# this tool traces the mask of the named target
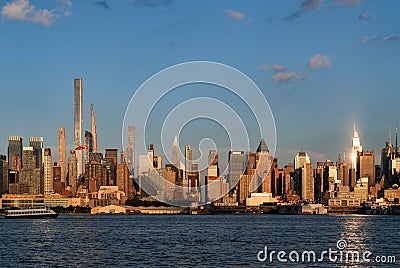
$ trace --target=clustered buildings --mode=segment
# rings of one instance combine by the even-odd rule
[[[9,136],[7,156],[0,154],[0,184],[2,196],[2,208],[14,206],[28,206],[40,204],[68,206],[73,205],[89,206],[122,205],[126,200],[137,197],[150,200],[154,197],[165,202],[173,202],[177,204],[199,204],[212,203],[217,207],[259,206],[268,203],[317,203],[335,207],[360,206],[368,203],[399,203],[400,195],[399,183],[400,175],[400,152],[396,126],[396,136],[394,145],[390,137],[382,151],[380,165],[375,165],[375,151],[365,151],[361,145],[359,134],[354,126],[351,157],[348,161],[339,155],[337,161],[318,162],[313,166],[307,152],[298,152],[293,161],[279,169],[278,159],[271,156],[265,141],[261,140],[256,152],[230,151],[228,157],[228,174],[220,174],[217,150],[209,150],[207,169],[200,171],[197,163],[193,163],[191,145],[185,145],[184,161],[180,161],[180,152],[177,136],[173,142],[171,164],[162,165],[162,157],[157,155],[155,144],[148,144],[147,155],[140,155],[135,175],[134,126],[128,126],[128,142],[126,150],[119,153],[117,149],[106,149],[104,155],[98,151],[96,124],[93,103],[90,107],[91,120],[90,131],[84,130],[83,113],[83,91],[82,78],[74,79],[74,149],[69,151],[68,159],[66,149],[65,128],[61,126],[58,131],[58,158],[56,163],[51,148],[44,148],[44,139],[40,137],[29,137],[29,146],[24,146],[23,138],[19,136]]]

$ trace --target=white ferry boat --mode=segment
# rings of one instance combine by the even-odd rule
[[[41,207],[39,208],[30,208],[24,209],[10,210],[6,210],[4,216],[6,218],[55,218],[59,215],[51,209],[46,207]]]

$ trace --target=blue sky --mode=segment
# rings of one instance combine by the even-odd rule
[[[380,151],[388,137],[388,125],[394,126],[399,121],[398,102],[400,95],[398,88],[400,54],[399,1],[316,0],[296,1],[175,1],[171,0],[103,1],[41,1],[16,0],[1,2],[0,40],[2,53],[0,63],[1,82],[0,112],[0,153],[7,154],[7,135],[22,135],[27,142],[29,136],[44,136],[46,147],[57,148],[58,126],[65,125],[68,145],[72,145],[73,127],[73,78],[84,77],[85,126],[89,129],[89,103],[94,102],[99,148],[121,148],[121,130],[125,110],[136,88],[153,74],[169,66],[188,61],[203,60],[220,62],[237,68],[256,82],[268,100],[275,118],[277,130],[277,154],[280,166],[292,160],[297,151],[304,150],[310,154],[313,162],[328,159],[337,160],[337,154],[350,151],[353,123],[357,124],[363,148]]]

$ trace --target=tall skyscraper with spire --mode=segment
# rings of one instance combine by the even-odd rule
[[[97,153],[98,152],[97,143],[97,134],[95,118],[94,111],[94,107],[92,102],[90,106],[91,116],[91,133],[93,137],[93,153]]]
[[[177,138],[177,136],[175,136],[174,141],[172,147],[172,163],[179,171],[180,167],[180,159],[179,146]]]
[[[67,185],[66,178],[67,171],[66,170],[66,150],[65,146],[66,146],[65,132],[65,128],[62,126],[59,127],[58,136],[58,164],[61,168],[61,182],[65,184],[63,185],[66,186]]]
[[[358,152],[362,152],[362,147],[360,141],[359,135],[354,124],[353,136],[352,145],[352,158],[351,156],[352,164],[352,168],[356,170],[357,172],[357,158]]]
[[[135,160],[134,151],[134,126],[130,125],[129,127],[128,125],[128,142],[126,151],[127,163],[129,170],[132,176],[134,176],[134,158]]]
[[[84,139],[83,114],[83,91],[82,78],[74,79],[74,147],[76,151],[77,165],[77,173],[78,177],[84,174],[84,144],[83,137]]]

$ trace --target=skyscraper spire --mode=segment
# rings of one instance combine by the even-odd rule
[[[396,131],[395,146],[396,150],[398,147],[398,128],[396,123],[396,129],[395,127]]]
[[[98,152],[97,143],[97,136],[96,125],[94,113],[94,108],[93,103],[90,104],[91,118],[91,132],[93,136],[93,153],[97,153]]]
[[[388,138],[389,144],[392,144],[392,139],[391,132],[390,123],[388,126],[388,134],[389,140]]]
[[[172,147],[172,164],[178,169],[180,169],[180,161],[179,146],[177,138],[177,136],[175,136]]]
[[[357,158],[358,152],[362,152],[362,147],[361,145],[359,136],[357,130],[356,132],[355,123],[354,125],[353,137],[352,144],[352,168],[357,169]]]

